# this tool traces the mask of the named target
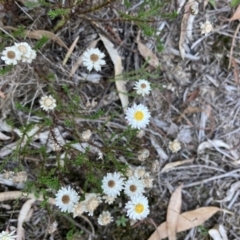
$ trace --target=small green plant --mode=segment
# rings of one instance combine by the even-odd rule
[[[117,226],[122,227],[120,226],[125,227],[126,227],[126,225],[128,221],[128,218],[127,220],[125,216],[121,216],[117,218],[116,222]]]

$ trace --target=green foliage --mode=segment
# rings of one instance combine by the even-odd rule
[[[209,229],[202,225],[201,225],[197,227],[198,229],[198,233],[199,231],[201,235],[205,237],[209,235],[208,234]]]
[[[231,0],[231,7],[235,7],[239,5],[240,4],[240,0]],[[216,2],[214,0],[210,0],[211,5],[216,6]]]
[[[44,36],[36,42],[34,48],[36,51],[42,49],[43,45],[47,43],[49,39],[47,38],[49,37]]]
[[[19,26],[17,29],[12,32],[13,37],[17,38],[18,37],[24,38],[25,36],[24,30],[25,32],[25,27],[23,26]]]
[[[9,65],[1,69],[0,70],[0,75],[4,75],[12,70],[14,66],[13,65]]]
[[[69,14],[70,12],[70,10],[68,9],[54,9],[56,10],[51,10],[48,12],[48,16],[49,15],[51,19],[53,19],[60,16],[65,16]]]
[[[127,224],[128,219],[124,218],[126,217],[122,215],[123,216],[118,217],[116,221],[116,225],[120,227],[123,226],[121,227],[126,227],[126,222]]]

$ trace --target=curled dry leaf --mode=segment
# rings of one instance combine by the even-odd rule
[[[228,240],[227,234],[225,229],[223,225],[219,224],[221,225],[215,225],[214,228],[213,228],[208,231],[209,235],[214,239],[212,240]]]
[[[100,34],[99,35],[100,37],[103,42],[104,45],[109,54],[112,61],[114,65],[115,75],[116,79],[115,80],[116,87],[118,91],[119,96],[123,109],[126,110],[127,105],[128,107],[129,102],[126,89],[125,82],[122,78],[122,70],[123,70],[121,57],[120,56],[116,48],[114,48],[114,44],[111,42],[104,36]]]
[[[214,139],[216,140],[211,140],[211,142],[207,141],[203,142],[199,145],[197,150],[198,154],[202,154],[205,150],[205,149],[214,148],[214,145],[218,147],[222,147],[228,149],[230,149],[230,146],[223,141],[222,140]]]
[[[178,239],[176,237],[178,221],[181,209],[182,201],[182,183],[172,194],[170,199],[167,211],[167,216],[166,220],[167,228],[167,232],[169,240],[174,240]]]
[[[53,33],[49,31],[43,30],[37,30],[33,31],[25,30],[24,33],[27,37],[35,39],[40,39],[44,36],[45,36],[51,40],[55,42],[59,45],[65,48],[65,49],[69,49],[68,48],[64,42],[56,35]],[[2,28],[5,30],[12,30],[14,31],[18,29],[10,26],[6,26]]]
[[[155,68],[157,68],[159,65],[159,61],[157,57],[150,49],[140,42],[140,32],[139,30],[136,40],[137,45],[138,43],[138,48],[139,52],[144,59],[149,63],[149,65]]]
[[[227,210],[218,208],[219,207],[215,207],[209,206],[211,207],[204,207],[194,210],[186,212],[181,214],[178,219],[177,232],[181,232],[192,228],[201,225],[213,215],[219,211],[221,211],[229,214],[233,214],[233,213]],[[160,240],[165,238],[168,237],[167,229],[167,225],[166,222],[165,222],[160,225],[150,237],[148,240]]]
[[[216,202],[226,202],[231,200],[236,192],[237,191],[240,189],[240,181],[238,181],[232,184],[230,189],[227,191],[227,195],[224,199],[220,200],[216,200]]]
[[[24,221],[29,218],[30,217],[28,217],[31,210],[32,205],[33,205],[36,200],[35,198],[30,198],[32,199],[27,200],[23,205],[21,209],[18,217],[17,234],[17,240],[23,240],[24,238],[24,229],[22,225],[23,225]]]
[[[194,158],[189,159],[180,161],[179,161],[168,163],[167,163],[161,171],[161,173],[167,172],[171,170],[174,170],[175,167],[188,163],[192,163],[194,160]]]

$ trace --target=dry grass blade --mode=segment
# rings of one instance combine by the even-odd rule
[[[79,35],[74,41],[70,47],[63,61],[63,64],[64,66],[72,53],[79,39]]]
[[[115,75],[116,79],[115,81],[116,87],[118,91],[119,96],[123,109],[125,110],[129,103],[127,92],[125,84],[125,81],[121,79],[123,67],[122,66],[122,61],[117,51],[114,47],[113,43],[108,40],[107,38],[100,34],[99,35],[100,37],[103,42],[104,45],[107,50],[114,65]]]
[[[213,207],[209,206],[211,207],[204,207],[194,210],[183,213],[179,216],[178,221],[177,232],[181,232],[192,228],[198,226],[202,224],[216,213],[219,211],[221,211],[226,213],[233,214],[233,213],[227,210],[218,208],[219,207]],[[164,221],[150,237],[148,240],[159,240],[168,237],[167,228],[167,223],[165,222]]]
[[[160,64],[158,59],[157,57],[150,49],[140,42],[140,32],[139,30],[136,40],[137,45],[138,43],[138,48],[139,52],[143,58],[147,61],[149,65],[155,68],[157,68],[159,65]]]
[[[185,6],[184,12],[181,24],[181,29],[179,43],[179,48],[180,54],[183,60],[184,60],[185,56],[185,52],[184,45],[186,34],[187,33],[188,21],[190,14],[190,5],[188,2]]]
[[[177,239],[176,236],[178,221],[179,215],[181,210],[182,202],[182,183],[173,193],[171,196],[168,207],[167,212],[167,217],[166,221],[167,227],[167,231],[169,240],[175,240]]]
[[[65,49],[69,49],[68,48],[66,45],[58,36],[51,32],[44,30],[39,30],[31,31],[25,30],[23,34],[30,38],[37,39],[37,40],[43,38],[41,37],[45,36],[51,40],[55,42],[59,45],[65,48]],[[5,30],[11,30],[15,31],[18,29],[10,26],[6,26],[2,28]]]
[[[194,160],[194,158],[193,158],[191,159],[190,159],[179,161],[168,163],[167,163],[161,171],[161,173],[167,172],[171,170],[174,170],[175,167],[188,163],[192,163]]]

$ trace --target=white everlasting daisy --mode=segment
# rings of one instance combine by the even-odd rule
[[[101,197],[97,194],[91,193],[87,195],[86,196],[85,203],[86,211],[90,214],[88,215],[93,216],[93,213],[94,211],[99,205],[102,201],[101,202]]]
[[[69,186],[68,188],[62,187],[57,193],[55,198],[56,202],[56,206],[58,206],[61,210],[63,212],[68,212],[68,213],[72,212],[74,205],[78,202],[79,198],[79,197],[76,191]]]
[[[127,109],[126,113],[126,117],[125,118],[127,119],[129,126],[130,124],[132,128],[136,128],[138,129],[143,128],[147,126],[150,120],[150,118],[151,116],[149,111],[148,108],[141,104],[137,105],[135,103],[132,107]]]
[[[101,52],[98,48],[90,48],[92,49],[87,49],[83,54],[82,61],[83,59],[83,65],[86,66],[89,71],[90,71],[94,68],[96,71],[100,71],[101,70],[101,66],[105,64],[106,63],[105,60],[101,59],[105,57],[105,54]]]
[[[74,218],[81,215],[88,210],[86,208],[86,202],[84,201],[82,201],[74,205],[73,209],[72,210],[73,216]]]
[[[105,204],[106,203],[110,205],[113,204],[113,203],[116,199],[116,197],[108,196],[110,195],[106,195],[101,198],[105,200]]]
[[[98,224],[104,226],[110,223],[113,219],[109,211],[104,211],[99,215],[98,220]]]
[[[147,81],[143,79],[138,80],[140,81],[135,82],[134,89],[136,90],[137,94],[142,95],[142,96],[147,95],[149,94],[151,90],[150,83]]]
[[[18,50],[16,46],[11,46],[13,47],[6,47],[4,51],[2,53],[3,56],[0,58],[5,61],[5,64],[9,65],[14,64],[12,65],[16,65],[21,58],[22,53]]]
[[[12,236],[15,234],[15,230],[9,233],[8,229],[7,231],[2,231],[0,234],[0,240],[15,240],[17,236],[15,235],[16,236]]]
[[[46,111],[51,110],[53,110],[56,106],[56,101],[50,94],[49,96],[45,96],[41,97],[40,102],[39,100],[40,106],[41,108]]]
[[[36,58],[37,54],[36,56],[36,51],[32,49],[31,48],[31,52],[29,57],[22,56],[22,62],[32,63],[32,60]]]
[[[113,172],[115,173],[107,173],[107,175],[103,178],[102,182],[102,186],[103,192],[107,195],[112,196],[110,197],[115,197],[120,194],[120,192],[123,188],[124,182],[124,178],[122,178],[121,174],[117,172]]]
[[[211,22],[208,20],[204,23],[200,23],[201,33],[201,34],[205,34],[206,35],[212,31],[213,30],[213,26]]]
[[[19,43],[16,43],[14,44],[21,53],[21,57],[24,57],[29,58],[31,56],[31,52],[32,50],[30,46],[27,42],[23,42]]]
[[[148,201],[146,197],[141,195],[142,196],[132,197],[130,201],[128,202],[127,203],[125,207],[127,210],[127,215],[130,219],[137,220],[141,220],[145,218],[146,218],[150,211],[149,208]]]
[[[128,195],[130,197],[142,195],[144,191],[144,187],[142,181],[139,179],[135,177],[130,177],[125,183],[124,191],[126,195]]]
[[[142,178],[146,172],[145,167],[138,166],[135,170],[134,172],[134,176],[137,178]]]
[[[181,143],[176,139],[173,141],[171,141],[169,142],[169,146],[168,146],[170,150],[174,153],[179,152],[177,151],[181,150]]]

